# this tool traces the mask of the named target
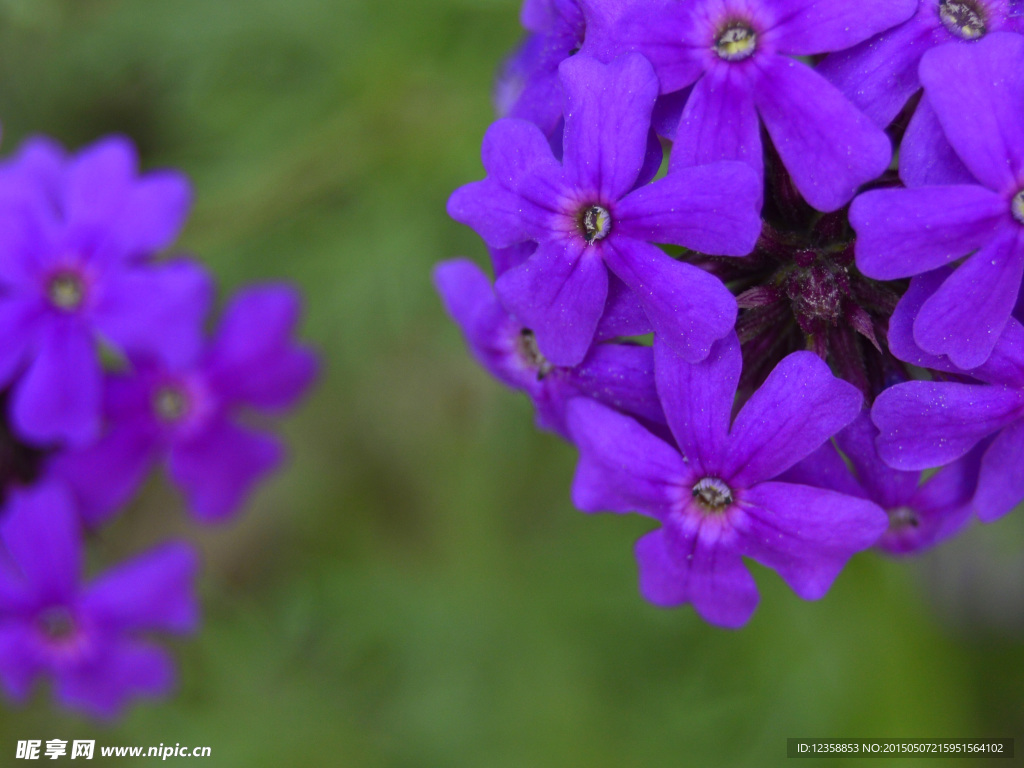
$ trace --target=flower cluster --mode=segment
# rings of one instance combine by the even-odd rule
[[[527,37],[500,72],[496,94],[501,118],[487,130],[481,154],[486,177],[454,191],[448,213],[480,234],[490,251],[496,282],[465,259],[438,265],[434,282],[476,356],[500,381],[527,392],[536,403],[539,424],[571,441],[580,451],[572,498],[583,511],[640,512],[659,524],[636,543],[641,593],[658,606],[690,603],[705,620],[728,628],[745,624],[759,599],[744,556],[775,570],[802,599],[821,598],[851,556],[872,546],[896,555],[919,552],[960,531],[973,516],[994,521],[1024,499],[1024,9],[1007,0],[527,0],[521,11]]]
[[[291,340],[300,309],[297,293],[281,284],[243,290],[230,302],[212,336],[206,330],[215,294],[212,278],[195,260],[163,257],[184,224],[192,196],[187,178],[172,170],[139,174],[134,148],[127,139],[112,136],[70,156],[50,139],[34,138],[0,166],[0,393],[4,409],[0,424],[0,683],[13,700],[24,700],[39,677],[51,679],[60,703],[100,717],[114,717],[132,697],[164,695],[173,684],[173,665],[167,653],[149,638],[153,632],[190,633],[199,622],[194,583],[200,560],[192,547],[182,542],[165,543],[84,583],[82,570],[89,537],[133,499],[155,463],[161,461],[200,522],[222,521],[237,513],[255,484],[278,466],[284,454],[277,438],[242,423],[254,412],[279,413],[297,401],[316,376],[315,356]]]

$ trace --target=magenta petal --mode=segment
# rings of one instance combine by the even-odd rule
[[[65,184],[64,212],[69,224],[77,229],[83,227],[93,230],[106,227],[117,215],[129,193],[135,178],[138,163],[134,146],[130,140],[122,136],[111,136],[93,144],[74,156],[66,169]]]
[[[739,554],[721,543],[714,533],[706,534],[699,530],[691,543],[692,550],[685,559],[675,558],[667,545],[665,530],[661,529],[647,534],[639,539],[635,548],[639,571],[640,590],[645,599],[658,606],[670,607],[691,601],[699,615],[710,623],[727,628],[738,628],[747,623],[756,608],[759,598],[756,585]]]
[[[727,442],[734,399],[742,367],[740,347],[736,334],[732,333],[715,343],[706,360],[696,364],[688,364],[657,336],[654,340],[656,385],[665,410],[666,418],[683,456],[699,474],[717,470],[717,462]]]
[[[56,690],[58,699],[67,707],[81,709],[97,717],[109,719],[117,717],[126,703],[138,695],[158,697],[169,693],[175,681],[174,665],[168,653],[162,649],[147,643],[121,640],[107,648],[101,657],[88,664],[61,671],[58,677]]]
[[[919,72],[929,100],[937,115],[949,142],[964,163],[977,179],[992,189],[1003,192],[1016,191],[1018,174],[1024,169],[1024,71],[1019,64],[1024,58],[1024,37],[1011,33],[994,32],[972,45],[941,45],[923,55]]]
[[[781,22],[771,28],[771,37],[780,52],[792,55],[815,55],[846,49],[909,19],[917,8],[918,0],[859,0],[855,4],[845,0],[788,0],[782,4],[786,12]]]
[[[942,466],[963,456],[983,438],[1024,415],[1024,391],[1000,387],[943,382],[912,381],[896,385],[882,392],[876,399],[872,409],[872,419],[880,431],[878,443],[879,454],[886,463],[898,469],[919,470]]]
[[[81,515],[88,525],[96,526],[105,522],[124,505],[128,503],[145,479],[154,459],[160,436],[147,426],[127,425],[114,428],[97,441],[81,449],[62,452],[55,459],[51,469],[54,476],[67,484],[74,494]]]
[[[56,483],[47,483],[31,489],[17,490],[11,494],[0,530],[0,538],[40,602],[69,603],[76,597],[81,570],[81,531],[72,500],[66,490]]]
[[[886,127],[898,114],[913,94],[921,87],[917,71],[920,58],[931,45],[931,25],[923,22],[923,18],[916,18],[852,47],[829,54],[816,69],[843,93],[855,106],[874,120],[879,127]]]
[[[585,55],[578,55],[562,61],[559,70],[565,94],[565,125],[563,159],[566,180],[571,186],[597,194],[605,201],[617,200],[634,185],[646,158],[651,114],[658,92],[658,80],[650,63],[639,53],[624,54],[607,65]]]
[[[64,441],[80,446],[96,438],[100,425],[101,389],[101,369],[95,345],[89,331],[75,320],[61,318],[51,323],[44,329],[36,358],[14,388],[11,417],[18,432],[33,441],[42,444]]]
[[[738,545],[743,554],[777,571],[799,597],[810,600],[822,598],[851,555],[873,545],[886,530],[889,521],[882,509],[872,502],[827,490],[805,486],[771,482],[760,484],[743,492],[745,519]]]
[[[640,336],[651,333],[651,327],[640,300],[623,282],[613,275],[609,275],[608,294],[604,310],[595,335],[595,340],[602,341],[623,337]]]
[[[973,506],[982,522],[991,522],[1008,513],[1024,499],[1024,472],[1021,467],[1024,462],[1024,420],[1019,420],[1001,431],[983,456],[977,490],[973,500]]]
[[[743,256],[751,253],[761,232],[760,204],[762,192],[759,178],[746,164],[737,162],[717,162],[709,165],[674,169],[664,178],[636,190],[620,201],[615,210],[615,225],[619,235],[646,241],[676,244],[707,255]]]
[[[995,238],[961,264],[933,295],[925,301],[914,323],[914,338],[922,349],[933,354],[946,354],[955,365],[964,369],[974,368],[984,363],[992,352],[1016,302],[1024,274],[1024,233],[1016,226],[1004,225],[998,230]]]
[[[35,641],[35,633],[29,625],[11,622],[7,623],[0,622],[0,679],[10,697],[17,702],[22,702],[30,695],[34,679],[43,671]]]
[[[729,449],[723,470],[727,483],[743,488],[775,477],[807,456],[854,419],[860,411],[863,397],[854,386],[833,376],[827,365],[812,352],[795,352],[783,359],[738,413],[729,438]]]
[[[127,256],[149,256],[171,245],[177,237],[188,215],[192,197],[189,181],[183,174],[171,171],[162,171],[149,174],[134,182],[126,200],[115,221],[111,223],[112,236],[121,252]]]
[[[656,70],[660,83],[661,93],[672,93],[693,84],[705,72],[707,61],[707,47],[701,39],[701,26],[695,18],[704,10],[689,3],[682,4],[675,0],[648,0],[642,3],[633,3],[608,36],[612,42],[605,48],[636,50],[644,54]],[[651,23],[651,18],[656,18],[658,23]]]
[[[20,297],[14,295],[0,298],[0,386],[5,385],[13,379],[24,363],[27,351],[34,339],[39,314],[38,305]]]
[[[897,305],[889,321],[887,339],[890,352],[900,360],[920,367],[949,372],[960,372],[945,356],[933,355],[921,349],[913,337],[913,324],[925,301],[933,295],[952,272],[951,266],[927,272],[911,279],[909,287]]]
[[[237,511],[257,482],[279,465],[283,457],[282,447],[276,439],[222,421],[212,426],[198,438],[188,443],[174,445],[170,455],[170,472],[174,482],[183,488],[193,512],[201,521],[209,523],[222,521]]]
[[[547,236],[551,228],[552,212],[526,200],[519,194],[503,187],[493,179],[488,178],[481,181],[470,183],[454,191],[448,200],[447,211],[451,218],[472,228],[489,246],[502,249],[536,238]]]
[[[763,177],[763,151],[760,133],[760,124],[754,104],[751,82],[728,67],[719,67],[710,71],[695,84],[683,110],[674,134],[675,138],[670,159],[672,170],[723,160],[739,160],[747,164],[755,173],[760,194],[760,181]]]
[[[211,278],[199,264],[182,260],[153,266],[142,266],[110,275],[100,305],[96,307],[95,321],[100,332],[120,349],[129,352],[155,355],[171,366],[187,365],[195,361],[203,342],[203,325],[213,300],[214,288]]]
[[[664,423],[665,419],[655,386],[652,348],[630,344],[595,344],[583,362],[574,368],[562,370],[564,381],[572,386],[576,392],[627,413],[635,415],[654,423]]]
[[[867,491],[867,497],[886,508],[890,508],[907,504],[909,499],[914,496],[920,477],[919,472],[906,472],[893,469],[879,458],[876,445],[878,432],[867,411],[863,411],[856,419],[836,436],[836,442],[852,465],[860,485]]]
[[[962,257],[990,241],[1006,214],[1006,203],[998,194],[978,185],[959,185],[869,191],[857,197],[850,208],[850,221],[857,234],[855,248],[858,267],[869,277],[885,280],[911,276],[937,268]]]
[[[497,281],[495,287],[502,304],[525,326],[534,332],[540,350],[549,361],[558,366],[573,366],[582,360],[591,344],[606,301],[608,280],[607,270],[596,248],[585,245],[581,237],[567,240],[555,240],[542,243],[527,262],[503,274]]]
[[[571,401],[567,408],[567,422],[570,434],[581,452],[572,489],[573,504],[583,511],[638,512],[664,520],[682,501],[682,486],[690,475],[682,459],[674,449],[639,425],[636,421],[592,400],[578,398]]]
[[[504,119],[495,122],[487,131],[482,144],[482,161],[489,178],[508,190],[522,195],[528,199],[539,201],[550,199],[560,183],[561,170],[552,152],[547,138],[537,126],[525,120],[515,119]],[[538,187],[548,194],[535,194]]]
[[[923,96],[917,107],[900,144],[899,161],[899,177],[909,187],[956,185],[978,183],[973,174],[968,170],[947,140],[941,125],[927,97]]]
[[[802,62],[778,56],[767,57],[763,65],[765,71],[754,94],[759,112],[776,148],[799,191],[812,206],[822,211],[834,211],[850,200],[861,185],[879,176],[888,166],[892,152],[889,138],[867,116],[860,112],[829,82]]]
[[[226,309],[215,337],[206,357],[206,369],[211,382],[226,399],[269,411],[281,410],[292,405],[312,383],[318,368],[317,358],[311,352],[296,345],[292,339],[302,308],[301,296],[293,287],[281,284],[269,284],[250,287],[238,293]]]
[[[84,610],[107,630],[120,633],[147,630],[158,630],[183,633],[194,630],[198,622],[198,607],[194,593],[194,583],[199,566],[197,552],[188,545],[178,541],[164,544],[109,571],[90,585],[81,603]]]
[[[698,362],[706,357],[715,341],[724,337],[733,330],[737,311],[735,299],[718,278],[692,265],[673,259],[656,247],[640,240],[621,238],[605,247],[605,260],[608,266],[640,299],[656,335],[660,336],[688,362]]]

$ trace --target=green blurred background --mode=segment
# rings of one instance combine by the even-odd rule
[[[786,737],[1024,736],[1024,531],[1020,512],[909,564],[867,553],[855,559],[823,601],[804,604],[774,574],[753,566],[763,593],[760,610],[745,630],[729,633],[702,624],[689,609],[658,611],[637,596],[631,544],[650,524],[637,517],[584,516],[570,507],[573,449],[534,429],[528,401],[503,390],[473,364],[429,284],[432,264],[454,255],[486,256],[481,242],[443,212],[450,189],[480,176],[479,141],[491,118],[491,73],[519,37],[516,0],[0,0],[0,115],[8,154],[30,133],[45,132],[76,148],[112,131],[128,133],[140,144],[144,167],[179,166],[194,179],[197,201],[181,246],[200,255],[228,291],[253,280],[285,278],[300,285],[309,301],[303,336],[324,355],[324,375],[314,395],[283,427],[293,448],[290,468],[261,489],[238,524],[206,530],[190,524],[174,491],[156,479],[133,509],[93,542],[95,565],[113,562],[173,534],[194,539],[205,551],[203,632],[173,645],[180,661],[180,691],[167,702],[143,702],[116,725],[102,725],[53,711],[43,690],[29,706],[0,714],[0,764],[12,764],[16,739],[93,738],[103,745],[210,745],[215,766],[465,766],[502,768],[784,764]]]

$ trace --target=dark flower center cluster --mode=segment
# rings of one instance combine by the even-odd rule
[[[552,364],[544,357],[540,351],[536,341],[535,336],[532,330],[523,328],[518,339],[518,345],[520,353],[529,366],[537,371],[537,381],[542,380],[553,368]]]
[[[939,7],[939,13],[942,23],[950,33],[965,40],[975,40],[984,36],[987,30],[985,18],[979,5],[971,0],[942,0]]]
[[[734,499],[732,492],[728,485],[720,479],[712,477],[704,477],[692,488],[692,495],[700,507],[709,512],[717,513],[721,512],[733,503]]]
[[[50,281],[47,287],[47,294],[50,301],[56,308],[67,311],[77,310],[85,300],[85,286],[80,276],[72,272],[58,272]]]
[[[586,207],[579,213],[577,222],[578,228],[585,241],[589,244],[602,239],[608,235],[611,229],[611,216],[607,209],[599,205],[594,204]]]
[[[741,61],[750,57],[756,51],[757,36],[753,29],[744,22],[736,22],[727,26],[716,38],[714,48],[717,55],[727,61]]]

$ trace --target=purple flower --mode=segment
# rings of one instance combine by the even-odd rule
[[[1024,20],[1011,13],[1011,0],[918,0],[916,12],[909,20],[853,47],[827,56],[818,67],[818,71],[839,88],[850,101],[882,127],[888,125],[921,87],[918,71],[918,65],[924,53],[935,46],[951,42],[960,43],[979,40],[989,33],[1001,30],[1024,31]]]
[[[577,0],[527,0],[523,6],[521,16],[522,24],[530,33],[501,69],[496,86],[495,98],[500,116],[524,119],[534,123],[547,135],[555,134],[562,118],[562,95],[558,77],[558,67],[561,62],[578,51],[583,44],[586,26],[583,10]]]
[[[878,443],[879,454],[889,466],[905,470],[918,470],[945,465],[966,455],[989,436],[995,436],[981,458],[980,473],[973,505],[980,519],[989,522],[1005,514],[1024,498],[1024,474],[1021,470],[1021,458],[1024,454],[1024,325],[1011,318],[987,362],[968,373],[979,381],[915,381],[899,384],[883,392],[875,401],[871,415],[880,432]]]
[[[987,360],[1017,301],[1024,272],[1024,70],[1024,36],[995,32],[973,46],[942,46],[925,53],[920,66],[921,80],[949,143],[973,177],[970,183],[868,191],[851,205],[850,220],[857,232],[856,253],[858,267],[869,277],[885,280],[917,275],[967,257],[921,307],[914,322],[913,335],[917,346],[934,355],[946,355],[958,368],[973,369]]]
[[[109,138],[68,159],[48,140],[29,141],[19,156],[0,169],[0,386],[13,386],[10,419],[23,437],[41,444],[63,441],[81,445],[95,438],[99,431],[102,375],[99,350],[101,340],[120,352],[151,354],[174,364],[194,354],[201,340],[201,322],[212,296],[210,281],[198,266],[183,260],[154,265],[145,260],[174,240],[188,208],[189,193],[186,181],[177,173],[163,172],[136,178],[134,152],[127,139]]]
[[[491,374],[510,387],[526,392],[536,405],[538,425],[570,439],[565,423],[565,406],[574,397],[589,397],[650,422],[665,423],[654,384],[652,349],[643,346],[600,342],[644,331],[635,325],[637,319],[626,306],[624,312],[618,311],[625,289],[619,286],[609,296],[610,306],[595,335],[596,343],[577,367],[557,367],[547,361],[538,349],[532,332],[504,311],[496,299],[488,279],[476,265],[466,260],[453,260],[439,264],[434,273],[435,282],[449,313],[460,326],[474,355]]]
[[[448,204],[450,216],[473,227],[492,248],[503,248],[533,239],[539,246],[527,262],[499,276],[495,287],[503,305],[534,333],[543,355],[556,366],[578,365],[589,349],[606,303],[610,270],[637,295],[655,332],[691,361],[704,358],[713,342],[731,331],[736,313],[735,299],[717,279],[698,268],[669,257],[650,242],[668,242],[705,253],[740,256],[752,250],[761,227],[757,207],[761,193],[754,174],[741,162],[680,169],[649,185],[650,115],[658,90],[657,79],[645,58],[631,53],[607,65],[580,54],[561,63],[560,75],[566,98],[563,164],[556,162],[543,134],[534,124],[510,119],[495,122],[484,139],[483,160],[488,177],[455,191]]]
[[[237,510],[257,481],[278,466],[284,451],[276,438],[237,423],[240,409],[248,408],[273,414],[291,406],[311,384],[316,372],[316,359],[311,352],[294,344],[291,337],[300,311],[300,298],[288,287],[270,285],[246,290],[235,297],[225,312],[219,331],[207,347],[174,367],[152,359],[135,359],[133,372],[108,377],[106,407],[109,430],[95,445],[59,456],[52,471],[73,488],[84,516],[92,525],[101,522],[129,499],[155,460],[166,457],[171,478],[182,488],[195,515],[206,523],[222,520]]]
[[[889,518],[889,528],[877,543],[878,547],[894,555],[913,554],[934,546],[963,528],[970,517],[972,499],[977,485],[980,451],[976,450],[937,472],[922,483],[923,474],[919,471],[894,470],[879,458],[875,443],[878,432],[865,411],[860,416],[836,436],[836,443],[851,464],[849,469],[833,443],[827,443],[782,476],[785,481],[827,488],[874,502],[885,510]]]
[[[174,667],[168,654],[144,637],[154,631],[185,633],[194,631],[199,616],[191,585],[198,567],[195,551],[181,543],[167,543],[114,569],[87,584],[82,583],[82,543],[76,515],[69,495],[55,484],[13,494],[0,525],[0,605],[0,679],[13,699],[24,700],[37,676],[53,678],[56,695],[62,704],[101,717],[114,717],[130,697],[167,695],[174,682]]]
[[[859,186],[881,174],[890,162],[891,150],[889,139],[834,86],[796,57],[825,53],[850,47],[910,17],[915,0],[870,0],[854,3],[842,0],[660,0],[636,4],[612,32],[615,47],[643,52],[655,66],[664,95],[692,86],[674,136],[672,169],[724,159],[742,159],[763,175],[763,156],[760,128],[762,122],[801,195],[814,207],[823,211],[835,211],[851,199]]]
[[[636,545],[642,595],[662,607],[691,601],[702,618],[725,627],[741,627],[753,613],[758,600],[756,584],[741,560],[745,555],[777,571],[799,596],[809,600],[822,597],[849,557],[875,543],[886,529],[887,517],[874,503],[828,490],[774,480],[855,418],[863,400],[856,388],[833,377],[826,365],[811,352],[797,352],[785,358],[729,424],[741,369],[739,341],[732,335],[716,343],[708,359],[690,366],[655,337],[655,380],[676,447],[656,438],[631,419],[592,401],[576,400],[569,404],[569,428],[581,452],[573,490],[574,503],[583,510],[639,511],[658,520],[662,527],[642,537]]]

